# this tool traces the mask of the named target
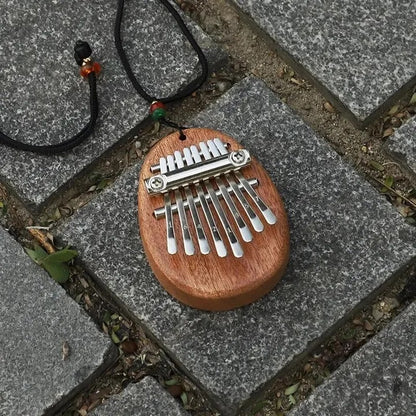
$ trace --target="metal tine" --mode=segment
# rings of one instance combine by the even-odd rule
[[[244,177],[239,171],[234,171],[235,175],[260,210],[263,216],[268,223],[272,225],[276,223],[277,219],[271,210],[263,201]]]
[[[248,202],[238,185],[230,174],[225,175],[225,176],[234,193],[239,201],[244,210],[249,218],[251,223],[253,227],[256,232],[261,232],[265,229],[263,224],[257,215]],[[229,152],[223,142],[215,137],[213,141],[220,154],[226,154]]]
[[[230,225],[225,213],[211,184],[209,180],[203,182],[204,183],[210,196],[212,202],[219,217],[225,231],[235,257],[242,257],[244,253],[242,248]],[[205,142],[200,142],[200,148],[204,157],[204,159],[208,160],[212,158],[208,148]]]
[[[172,212],[170,194],[165,192],[164,196],[165,212],[166,225],[167,235],[167,249],[169,254],[177,254],[177,247],[174,228]],[[160,168],[161,174],[167,173],[167,163],[166,158],[160,158],[159,164]]]
[[[186,216],[185,210],[181,193],[179,190],[175,190],[175,196],[180,222],[183,240],[184,250],[187,255],[192,255],[196,252],[192,241]],[[170,154],[167,158],[168,171],[176,170],[174,157]]]
[[[211,251],[202,225],[198,214],[193,195],[189,187],[188,186],[184,188],[187,199],[189,209],[190,209],[197,236],[199,247],[202,254],[207,254]],[[184,167],[183,158],[182,154],[178,151],[175,151],[174,154],[176,164],[178,168]],[[189,148],[184,148],[183,152],[185,159],[185,161],[188,166],[193,164],[192,157]]]
[[[227,250],[220,234],[217,226],[210,209],[204,193],[201,186],[197,183],[196,188],[200,202],[202,208],[206,219],[209,226],[216,250],[219,257],[226,257],[227,253]],[[191,153],[193,162],[197,163],[202,161],[198,150],[196,146],[192,145],[190,148]]]
[[[241,216],[225,185],[221,181],[219,178],[214,178],[214,180],[220,190],[223,197],[228,207],[244,241],[248,242],[252,241],[253,237],[243,218]],[[210,152],[213,157],[217,157],[221,155],[219,151],[212,140],[207,141],[208,148]]]

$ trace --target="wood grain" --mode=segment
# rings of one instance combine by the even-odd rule
[[[207,310],[227,310],[251,303],[271,290],[281,278],[287,265],[289,254],[289,231],[287,217],[281,198],[266,171],[254,157],[251,165],[240,170],[246,178],[257,178],[260,184],[256,191],[272,210],[278,219],[275,225],[268,225],[257,209],[254,209],[265,226],[263,231],[259,233],[254,231],[246,215],[241,213],[253,234],[253,240],[247,243],[242,241],[235,226],[234,230],[244,250],[244,256],[238,259],[233,256],[224,232],[220,232],[228,250],[227,257],[221,258],[216,254],[213,242],[201,208],[198,211],[212,251],[207,256],[199,253],[195,232],[190,214],[187,210],[192,237],[195,244],[196,254],[188,257],[184,252],[178,216],[174,214],[175,231],[178,248],[178,253],[173,255],[168,254],[166,246],[166,227],[164,218],[157,220],[153,215],[153,210],[164,205],[163,196],[148,196],[143,180],[153,175],[150,171],[150,166],[158,163],[160,157],[165,157],[173,152],[217,137],[231,145],[231,151],[242,147],[234,139],[218,131],[206,129],[189,129],[185,131],[187,140],[179,141],[179,133],[174,133],[159,141],[149,152],[143,164],[139,179],[138,200],[139,227],[146,255],[153,271],[162,285],[169,293],[180,301],[195,308]],[[217,224],[221,223],[212,209]],[[224,201],[221,202],[226,212]]]

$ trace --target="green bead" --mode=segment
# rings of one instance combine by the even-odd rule
[[[166,116],[166,112],[165,109],[161,108],[157,108],[156,111],[155,109],[151,115],[152,119],[157,121],[165,117]]]

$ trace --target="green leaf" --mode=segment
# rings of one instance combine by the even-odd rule
[[[96,188],[96,190],[102,190],[106,187],[107,187],[110,181],[109,179],[105,179],[101,180],[98,184]]]
[[[41,261],[48,256],[48,253],[41,247],[37,245],[38,246],[35,246],[34,250],[27,248],[24,249],[32,260],[39,264],[41,264]]]
[[[182,392],[182,395],[181,393],[180,397],[184,406],[186,406],[188,403],[188,398],[186,392]]]
[[[416,91],[412,96],[409,103],[411,105],[416,104]]]
[[[385,179],[384,183],[384,187],[381,190],[382,193],[384,193],[388,192],[390,188],[392,188],[394,182],[394,178],[390,176],[389,176]]]
[[[373,160],[372,160],[369,162],[370,164],[375,170],[382,171],[384,170],[384,166],[378,162]]]
[[[292,396],[294,395],[289,395],[289,402],[293,405],[297,404],[296,403],[296,401],[294,397]]]
[[[165,385],[168,386],[176,385],[180,384],[178,379],[175,377],[172,378],[172,379],[165,381]]]
[[[48,255],[44,260],[50,263],[62,262],[66,262],[71,260],[77,256],[78,252],[76,250],[72,250],[66,248],[61,250],[54,253]]]
[[[107,311],[104,313],[103,320],[107,325],[110,323],[111,319],[111,313],[108,311]]]
[[[48,262],[46,257],[46,259],[42,261],[42,265],[48,272],[53,279],[59,283],[63,283],[67,281],[70,275],[70,270],[68,265],[64,263],[60,262]]]
[[[296,384],[289,386],[291,387],[286,388],[284,394],[288,396],[292,395],[293,394],[297,391],[300,384],[301,383],[296,383]]]
[[[384,182],[384,186],[389,187],[387,188],[391,188],[392,187],[394,182],[394,178],[392,176],[388,176],[385,180]]]
[[[113,331],[111,334],[111,338],[114,343],[116,344],[120,344],[121,341],[120,340],[116,333]]]

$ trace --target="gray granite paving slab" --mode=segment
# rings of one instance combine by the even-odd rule
[[[406,84],[416,82],[416,44],[413,40],[416,36],[416,9],[412,0],[370,0],[366,1],[356,0],[319,0],[312,2],[304,0],[293,1],[289,0],[276,1],[266,0],[233,0],[290,55],[308,71],[314,78],[337,98],[360,120],[365,120],[384,102]]]
[[[387,146],[387,150],[400,162],[408,169],[414,174],[416,175],[416,118],[414,118],[408,122],[394,133],[394,135],[386,142]]]
[[[71,398],[84,384],[107,368],[117,358],[117,352],[110,340],[96,329],[94,324],[73,300],[67,296],[64,290],[48,276],[46,272],[33,262],[4,229],[0,227],[0,363],[0,415],[29,415],[34,416],[48,414],[61,403]],[[70,347],[68,359],[63,360],[63,345],[66,341]]]
[[[77,0],[70,2],[1,0],[0,27],[0,88],[2,95],[0,102],[0,129],[9,136],[32,144],[55,143],[71,137],[81,129],[89,119],[88,99],[88,83],[79,76],[79,69],[73,57],[73,45],[78,38],[88,41],[93,49],[95,58],[104,67],[98,83],[100,116],[95,133],[85,144],[67,154],[51,157],[34,155],[1,146],[0,174],[16,191],[23,198],[35,205],[41,205],[51,195],[114,144],[147,116],[148,104],[137,94],[124,72],[114,46],[113,28],[117,5],[115,1],[94,0],[88,1]],[[197,57],[164,7],[156,0],[126,1],[123,31],[124,45],[135,73],[146,89],[157,96],[165,96],[173,93],[199,72]],[[225,56],[195,24],[189,24],[206,53],[212,67],[224,62]]]
[[[116,396],[112,396],[106,403],[96,409],[92,414],[96,416],[113,416],[117,415],[124,416],[183,416],[190,415],[183,408],[160,384],[150,377],[147,377],[138,383],[129,385],[122,393]]]
[[[136,196],[138,168],[129,169],[113,186],[76,214],[56,232],[80,249],[85,264],[150,330],[178,361],[182,363],[229,414],[257,388],[267,381],[325,331],[332,326],[401,267],[416,255],[415,230],[405,224],[392,207],[321,139],[296,116],[260,81],[249,78],[240,82],[190,125],[218,128],[242,141],[263,164],[277,185],[287,208],[291,230],[291,260],[285,277],[270,294],[252,305],[232,311],[219,313],[201,312],[180,304],[163,291],[149,269],[138,233],[136,215]]]
[[[396,416],[408,416],[416,414],[416,302],[397,317],[389,327],[385,329],[354,355],[335,372],[325,383],[316,389],[312,395],[293,412],[292,416]]]

